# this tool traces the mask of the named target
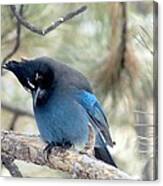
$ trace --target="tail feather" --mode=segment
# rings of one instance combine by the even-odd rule
[[[99,131],[96,135],[96,144],[94,148],[95,156],[98,159],[104,161],[104,162],[109,164],[117,168],[117,166],[114,161],[111,155],[107,146],[108,145],[103,137]]]
[[[95,157],[100,160],[104,161],[104,162],[109,164],[117,168],[117,166],[113,160],[106,146],[98,146],[100,147],[95,147],[94,149],[95,153]]]

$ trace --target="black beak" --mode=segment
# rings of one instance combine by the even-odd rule
[[[15,68],[19,63],[15,61],[9,61],[9,62],[3,65],[2,64],[2,68],[8,70],[13,71]]]
[[[23,62],[19,62],[12,60],[13,61],[8,61],[10,62],[6,63],[3,65],[2,66],[3,69],[11,71],[17,78],[24,88],[28,89],[29,90],[33,91],[34,87],[35,88],[33,84],[30,81],[31,73],[30,75],[31,71],[30,73],[30,68],[27,68],[25,61],[23,64]]]
[[[8,68],[6,64],[2,65],[3,70],[4,69],[7,69],[8,71]]]

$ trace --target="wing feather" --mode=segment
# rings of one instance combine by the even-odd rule
[[[112,139],[109,131],[109,127],[107,119],[104,113],[100,104],[95,95],[86,91],[82,91],[77,97],[77,98],[79,102],[86,110],[89,116],[90,121],[93,126],[97,132],[101,137],[102,138],[104,143],[109,144],[112,148],[113,144]]]

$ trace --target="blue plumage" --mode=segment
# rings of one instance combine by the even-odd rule
[[[39,130],[42,137],[45,141],[49,143],[54,142],[52,141],[62,143],[62,141],[67,141],[74,145],[77,144],[77,145],[86,143],[88,139],[88,127],[87,129],[88,119],[85,109],[69,95],[63,92],[56,92],[49,98],[48,103],[43,106],[39,107],[34,107],[35,115]]]
[[[23,61],[20,63],[13,61],[9,62],[5,67],[7,69],[13,72],[17,77],[22,85],[27,89],[31,91],[33,99],[33,105],[35,116],[40,133],[42,138],[48,145],[46,149],[50,148],[54,145],[60,145],[64,147],[67,144],[75,146],[78,145],[84,146],[88,142],[89,130],[88,124],[91,124],[94,129],[96,137],[96,141],[94,149],[96,158],[100,159],[116,167],[107,147],[108,145],[113,146],[113,143],[109,131],[108,123],[105,115],[99,102],[93,92],[86,78],[79,72],[71,68],[64,64],[55,61],[49,58],[45,57],[41,57],[36,59]]]
[[[103,134],[105,143],[111,145],[109,146],[113,146],[113,145],[108,129],[109,126],[108,125],[106,117],[103,111],[99,102],[94,94],[86,91],[85,90],[79,91],[73,94],[74,97],[76,97],[77,101],[83,106],[86,111],[88,116],[91,123],[93,123],[94,127],[98,134],[98,132],[101,132]]]

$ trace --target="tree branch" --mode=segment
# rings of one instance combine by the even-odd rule
[[[27,116],[33,118],[33,114],[27,111],[13,106],[7,103],[2,101],[1,103],[1,107],[6,110],[20,116]]]
[[[64,150],[58,147],[54,148],[51,153],[48,161],[43,152],[44,146],[45,148],[45,143],[42,142],[39,137],[35,136],[30,136],[16,133],[9,131],[1,131],[1,149],[2,155],[6,155],[12,157],[15,159],[21,160],[43,166],[44,165],[49,167],[53,169],[56,169],[67,172],[71,174],[73,178],[94,179],[134,179],[125,173],[120,170],[94,158],[95,157],[90,157],[85,154],[85,155],[79,153],[74,150]]]
[[[1,107],[5,110],[9,112],[13,113],[13,117],[11,121],[10,126],[8,130],[14,130],[15,124],[17,120],[19,117],[20,116],[27,116],[31,118],[33,118],[33,114],[30,112],[21,108],[20,108],[13,106],[12,105],[2,101],[1,103]]]
[[[55,29],[63,23],[71,19],[75,16],[85,11],[88,8],[85,6],[83,6],[76,10],[68,13],[68,14],[62,17],[58,18],[58,20],[54,21],[51,25],[46,27],[47,28],[42,28],[42,29],[37,27],[31,23],[26,20],[25,19],[25,18],[20,15],[21,14],[17,12],[16,7],[15,5],[10,5],[11,10],[19,23],[23,25],[24,27],[33,32],[40,35],[44,36],[50,32]]]
[[[53,30],[54,30],[63,23],[71,19],[81,13],[85,11],[88,8],[85,6],[83,6],[78,9],[74,11],[70,12],[64,16],[59,18],[50,25],[45,28],[39,28],[34,25],[26,20],[23,16],[23,9],[24,5],[21,5],[18,13],[17,9],[16,11],[16,6],[14,5],[10,5],[11,10],[17,21],[16,34],[16,41],[14,46],[12,50],[6,55],[2,61],[1,66],[2,67],[8,59],[9,59],[16,53],[19,48],[20,44],[21,29],[21,25],[22,25],[29,30],[40,35],[44,36]],[[3,75],[6,73],[1,69],[2,75]]]
[[[19,117],[19,116],[16,112],[16,115],[15,113],[11,121],[10,125],[9,130],[14,130],[15,124],[17,120]]]
[[[4,60],[3,58],[2,62],[1,66],[3,66],[6,61],[14,55],[17,51],[20,45],[20,41],[21,31],[21,25],[19,21],[17,19],[16,28],[16,41],[14,46],[12,50],[10,50],[12,51],[8,53],[6,57],[4,57]],[[19,15],[22,16],[23,14],[23,9],[24,5],[22,5],[20,6]],[[3,72],[2,75],[4,74]]]
[[[23,177],[17,166],[14,162],[14,158],[8,156],[3,154],[1,157],[2,163],[5,167],[7,170],[8,168],[8,170],[13,177]]]

